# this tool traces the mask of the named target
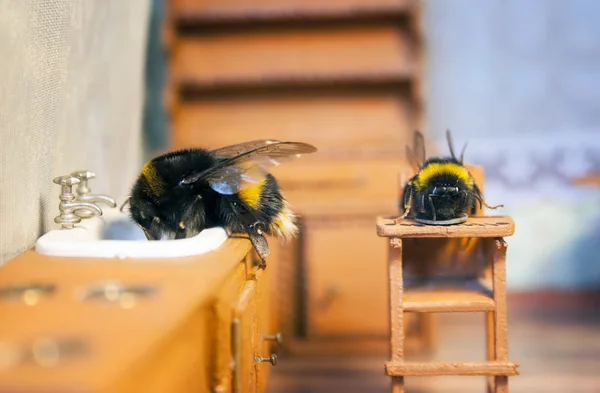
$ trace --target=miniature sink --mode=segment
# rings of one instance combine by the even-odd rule
[[[207,229],[191,238],[172,240],[148,241],[143,232],[129,217],[126,212],[120,212],[118,208],[113,208],[102,206],[103,216],[84,219],[72,229],[58,229],[50,231],[39,238],[35,245],[35,251],[43,255],[73,257],[112,258],[168,258],[181,257],[205,254],[218,248],[224,243],[228,236],[224,228],[219,227]]]

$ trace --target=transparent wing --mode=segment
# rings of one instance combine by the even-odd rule
[[[423,134],[419,131],[415,131],[413,145],[413,152],[415,153],[415,157],[420,167],[426,160],[426,155],[425,142]]]
[[[405,149],[406,158],[413,168],[415,172],[418,172],[420,168],[426,160],[425,151],[425,144],[423,135],[419,131],[415,131],[414,135],[413,144],[413,148],[406,146]]]
[[[268,172],[271,167],[278,165],[278,162],[271,163],[270,166],[268,161],[261,158],[257,158],[244,164],[224,167],[210,175],[205,177],[211,188],[221,194],[230,195],[238,193],[240,190],[260,183]]]
[[[297,159],[303,154],[313,153],[318,150],[313,146],[305,143],[273,141],[256,141],[232,146],[217,150],[217,154],[232,154],[237,149],[246,151],[233,157],[224,159],[218,164],[204,171],[188,176],[182,180],[180,184],[190,184],[202,180],[207,181],[212,189],[222,194],[230,195],[236,193],[245,188],[259,183],[270,170],[284,162]],[[257,144],[259,147],[247,149],[250,144]]]
[[[419,171],[420,165],[410,147],[406,146],[405,148],[405,152],[407,160],[412,167],[415,173]]]
[[[212,151],[217,157],[224,158],[230,158],[235,157],[252,150],[272,144],[276,143],[280,143],[280,141],[274,140],[257,140],[253,141],[247,142],[226,146]]]

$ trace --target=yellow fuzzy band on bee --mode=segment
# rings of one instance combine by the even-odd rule
[[[142,175],[145,179],[148,186],[149,190],[153,195],[160,196],[165,192],[166,186],[162,178],[158,174],[151,162],[149,162],[143,167],[142,171]]]
[[[258,209],[260,205],[260,199],[264,185],[266,179],[264,178],[258,183],[242,189],[238,193],[238,195],[243,202],[249,207],[254,209]]]
[[[282,209],[279,214],[275,218],[271,226],[271,232],[284,239],[289,239],[296,236],[298,232],[298,228],[295,221],[296,217],[290,208],[288,203],[284,200],[284,205]]]
[[[441,163],[435,162],[427,165],[420,171],[413,183],[418,191],[421,191],[422,189],[433,177],[444,174],[455,176],[463,182],[467,188],[471,189],[473,186],[473,180],[467,169],[458,164],[449,162],[447,163]]]

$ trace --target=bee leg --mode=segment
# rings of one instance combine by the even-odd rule
[[[180,239],[184,239],[186,236],[186,230],[184,229],[179,229],[176,233],[174,238],[175,240]]]
[[[428,197],[429,204],[431,208],[432,212],[432,217],[433,221],[436,221],[436,214],[434,205],[430,194]]]
[[[150,234],[145,228],[142,228],[142,230],[148,241],[154,240],[154,239]]]
[[[409,182],[406,187],[406,189],[404,193],[404,211],[402,215],[398,217],[394,220],[394,224],[396,224],[400,221],[406,218],[410,211],[412,203],[412,183]]]
[[[482,204],[489,209],[495,210],[496,209],[505,206],[501,204],[502,205],[491,206],[487,204],[481,192],[475,183],[474,188],[473,196],[474,195],[476,199],[477,198],[479,202],[481,207]]]
[[[266,257],[270,255],[270,251],[267,240],[262,233],[254,232],[249,232],[249,237],[252,244],[261,260],[262,264],[258,266],[262,269],[265,269],[267,264]]]
[[[130,197],[128,198],[127,198],[121,206],[119,210],[121,211],[119,212],[123,212],[123,211],[126,205],[130,203],[131,197]]]
[[[239,234],[232,234],[227,237],[234,239],[243,239],[250,240],[250,237],[247,235]]]

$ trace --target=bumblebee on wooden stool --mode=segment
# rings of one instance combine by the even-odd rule
[[[518,364],[508,361],[506,285],[506,244],[503,238],[514,234],[514,221],[508,216],[469,215],[477,210],[473,203],[478,200],[480,209],[487,205],[473,178],[463,165],[462,153],[460,160],[455,158],[448,132],[452,160],[429,159],[416,167],[417,173],[406,185],[401,202],[404,213],[399,217],[377,217],[377,234],[389,238],[389,252],[388,263],[391,329],[391,360],[385,364],[387,375],[392,376],[392,393],[405,393],[405,376],[429,376],[460,375],[488,377],[488,392],[508,393],[508,376],[518,375]],[[443,312],[485,312],[487,360],[482,362],[406,362],[404,356],[404,312],[430,313]],[[424,145],[422,136],[417,133],[415,145]],[[433,184],[432,179],[440,184]]]

